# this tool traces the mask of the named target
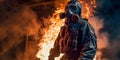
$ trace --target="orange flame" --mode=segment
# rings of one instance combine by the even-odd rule
[[[57,11],[56,9],[54,14],[53,12],[53,16],[47,19],[43,18],[44,19],[44,23],[46,24],[50,24],[50,26],[45,28],[42,30],[44,34],[42,37],[42,39],[40,41],[39,46],[39,50],[36,56],[38,58],[40,58],[40,60],[48,60],[49,53],[51,48],[52,48],[56,38],[57,38],[58,34],[60,30],[60,27],[64,25],[64,20],[61,20],[59,17],[59,13],[64,12],[64,8],[66,4],[68,1],[68,0],[64,1],[61,2],[65,2],[59,5],[61,6],[57,6],[57,3],[56,5]],[[98,34],[99,30],[102,28],[102,24],[104,23],[98,23],[101,25],[97,26],[96,26],[99,21],[100,20],[93,17],[93,15],[94,11],[95,13],[94,8],[96,8],[96,0],[78,0],[81,2],[82,6],[82,17],[87,18],[88,18],[91,24],[95,26],[92,27],[94,27],[97,34],[97,36],[99,36],[98,40],[101,41],[101,39],[99,38],[103,37],[99,32]],[[55,60],[60,60],[60,58],[61,58],[63,54],[59,55],[61,56],[55,58]],[[107,39],[105,35],[105,39],[102,40],[105,40],[107,43]],[[99,45],[101,46],[100,43]],[[96,60],[95,58],[94,60]],[[57,2],[58,4],[58,1]]]
[[[41,40],[40,41],[40,45],[39,43],[40,49],[38,53],[37,52],[37,57],[41,59],[42,60],[48,60],[49,53],[51,48],[52,48],[56,38],[57,38],[58,34],[60,30],[60,27],[64,24],[64,20],[61,20],[59,17],[59,13],[63,12],[64,11],[63,7],[59,8],[58,7],[58,11],[57,9],[51,18],[50,16],[50,19],[44,19],[44,21],[48,21],[44,24],[48,23],[49,20],[49,24],[50,23],[52,24],[48,27],[43,29],[44,34]]]

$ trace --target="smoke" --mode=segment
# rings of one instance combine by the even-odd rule
[[[119,39],[120,41],[120,26],[119,28],[120,24],[119,22],[120,18],[119,19],[120,15],[120,7],[119,9],[120,5],[118,2],[120,2],[120,1],[116,0],[97,0],[97,8],[96,9],[97,13],[95,15],[103,19],[102,22],[103,20],[104,24],[103,26],[104,26],[101,30],[100,32],[103,33],[101,32],[105,32],[109,33],[107,34],[109,38],[108,39],[110,43],[109,44],[106,49],[102,50],[104,51],[102,55],[104,55],[102,57],[107,59],[108,60],[120,60],[119,56],[120,58],[120,51],[119,53],[120,48],[119,43],[120,43]]]
[[[0,4],[0,60],[23,60],[24,56],[25,49],[26,39],[27,36],[31,36],[31,35],[36,34],[37,31],[38,33],[40,26],[41,25],[37,23],[37,18],[35,13],[26,5],[22,5],[18,4],[15,0],[4,0],[4,2],[1,2],[2,1],[0,0],[1,3]],[[28,31],[28,35],[27,33]]]
[[[101,17],[102,18],[104,18],[104,24],[105,22],[103,31],[105,31],[109,33],[110,34],[109,38],[111,39],[109,40],[113,40],[118,37],[116,36],[120,34],[119,31],[120,30],[119,25],[120,25],[118,21],[119,21],[120,17],[119,19],[120,15],[119,12],[120,14],[120,7],[119,9],[120,5],[118,2],[120,1],[116,0],[112,1],[113,0],[98,0],[97,5],[98,3],[97,9],[98,13],[97,11],[97,15]]]

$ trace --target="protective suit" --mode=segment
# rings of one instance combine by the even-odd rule
[[[96,53],[97,47],[96,40],[96,36],[94,30],[94,29],[89,23],[87,20],[88,19],[85,19],[81,18],[81,7],[80,3],[76,0],[70,0],[72,1],[68,2],[67,6],[65,8],[65,12],[60,14],[60,18],[62,19],[65,18],[65,25],[61,27],[60,33],[59,34],[56,40],[55,39],[54,47],[51,49],[49,57],[49,60],[54,60],[54,58],[59,56],[61,52],[62,53],[65,55],[60,59],[63,60],[93,60],[94,57]]]

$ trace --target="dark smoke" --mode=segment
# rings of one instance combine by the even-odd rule
[[[25,24],[23,20],[19,19],[19,16],[21,16],[21,12],[23,11],[23,7],[22,6],[18,6],[14,4],[12,4],[13,2],[12,3],[7,1],[2,1],[0,4],[0,14],[1,12],[0,17],[0,33],[1,31],[0,36],[0,60],[12,60],[16,58],[16,60],[18,56],[23,56],[22,52],[24,51],[25,47],[24,48],[25,42],[25,32],[22,32],[26,29],[24,28]],[[18,54],[18,55],[16,54],[17,52]]]
[[[120,45],[119,47],[120,41],[120,26],[119,28],[120,24],[120,21],[119,23],[120,17],[120,3],[119,5],[120,0],[97,0],[97,8],[96,9],[97,13],[95,15],[99,17],[105,19],[103,20],[104,22],[104,28],[100,30],[102,31],[99,32],[107,32],[109,35],[109,40],[110,44],[104,52],[103,55],[103,57],[108,59],[109,60],[120,60]]]
[[[29,50],[28,54],[29,54],[28,58],[31,58],[27,60],[35,60],[36,58],[35,56],[37,52],[37,47],[38,41],[34,41],[34,37],[33,35],[38,33],[35,32],[38,32],[40,25],[37,21],[37,17],[36,12],[33,11],[30,5],[30,4],[34,4],[29,0],[0,0],[0,60],[24,60],[24,58],[26,50],[26,38],[29,37],[27,38],[31,41],[28,41],[29,46],[28,47],[27,51]]]
[[[53,14],[51,13],[55,10],[54,1],[55,0],[48,0],[50,1],[46,0],[0,0],[0,60],[40,60],[36,58],[37,51],[38,47],[37,46],[39,42],[41,36],[42,36],[41,32],[42,32],[40,28],[44,28],[46,26],[43,23],[41,16],[42,17],[47,17],[51,15]],[[39,39],[38,37],[39,35]]]
[[[102,29],[110,34],[109,38],[111,39],[109,40],[113,40],[115,38],[119,38],[118,35],[120,34],[119,30],[120,31],[119,25],[120,25],[119,21],[120,17],[119,19],[120,15],[120,4],[117,2],[120,2],[120,1],[116,0],[98,0],[97,4],[98,2],[97,13],[100,17],[101,15],[103,19],[104,17],[104,21],[105,25],[104,23],[104,29]]]

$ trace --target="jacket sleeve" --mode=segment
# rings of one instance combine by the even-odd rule
[[[48,60],[54,60],[55,57],[59,56],[60,53],[59,48],[59,44],[60,36],[60,32],[59,34],[56,40],[55,39],[54,47],[50,50],[50,54],[48,58]]]
[[[81,46],[83,47],[79,57],[78,60],[93,60],[96,53],[97,48],[96,37],[93,27],[89,24],[88,24],[86,28],[86,35],[85,33],[86,38],[85,36],[85,41],[83,45]]]

